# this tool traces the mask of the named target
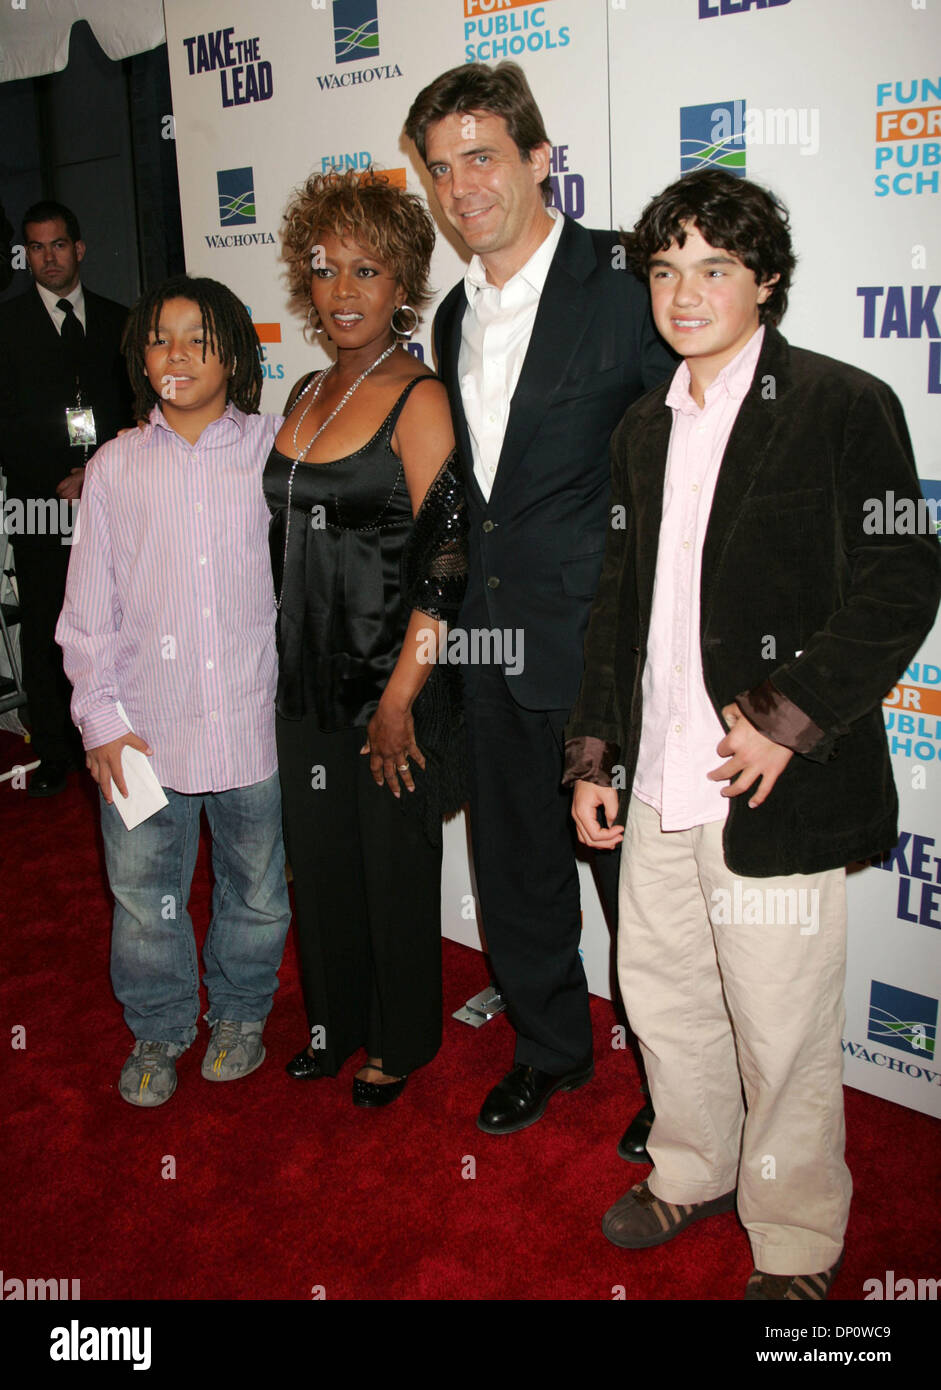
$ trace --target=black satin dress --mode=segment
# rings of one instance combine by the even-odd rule
[[[431,377],[418,377],[408,384],[373,438],[353,454],[326,464],[299,464],[294,473],[289,541],[284,563],[288,481],[293,460],[273,449],[264,472],[265,496],[272,514],[270,541],[275,593],[283,593],[278,625],[279,673],[276,725],[287,853],[293,870],[301,975],[312,1043],[324,1074],[333,1075],[360,1046],[381,1059],[388,1075],[405,1075],[432,1059],[441,1040],[440,823],[455,758],[440,739],[453,733],[446,678],[452,674],[436,667],[415,707],[416,740],[429,762],[426,773],[412,765],[417,791],[396,801],[387,787],[376,787],[361,749],[367,725],[398,659],[412,608],[449,620],[457,611],[464,583],[461,563],[436,585],[434,597],[405,579],[425,506],[414,519],[402,464],[390,446],[395,424],[410,393]],[[463,553],[463,513],[450,498],[449,525]],[[423,741],[421,710],[438,712],[425,728],[436,748]]]

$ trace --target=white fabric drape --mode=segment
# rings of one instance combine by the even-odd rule
[[[166,41],[162,0],[8,0],[0,8],[0,82],[38,76],[64,69],[68,62],[71,27],[78,20],[87,20],[99,44],[110,59],[117,60],[152,49]]]

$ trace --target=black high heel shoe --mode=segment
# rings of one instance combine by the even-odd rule
[[[404,1076],[395,1081],[382,1084],[367,1082],[354,1077],[352,1089],[352,1099],[355,1106],[370,1108],[376,1108],[390,1104],[401,1094],[405,1087],[408,1077]]]
[[[286,1064],[285,1069],[289,1076],[295,1079],[304,1080],[322,1079],[324,1075],[315,1056],[305,1047]]]

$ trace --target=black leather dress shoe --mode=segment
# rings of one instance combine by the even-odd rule
[[[43,759],[28,781],[27,796],[33,798],[54,796],[64,790],[67,782],[68,773],[72,770],[73,764],[68,760],[57,760]]]
[[[618,1145],[617,1152],[624,1159],[630,1162],[642,1164],[650,1164],[651,1160],[646,1148],[646,1143],[655,1115],[653,1106],[648,1100],[635,1116],[628,1127]]]
[[[593,1077],[593,1064],[590,1060],[586,1065],[563,1075],[550,1074],[532,1066],[517,1065],[507,1075],[487,1096],[477,1120],[478,1128],[490,1134],[506,1134],[515,1132],[535,1123],[541,1118],[552,1095],[559,1091],[575,1090]]]
[[[395,1081],[384,1083],[371,1083],[354,1077],[352,1089],[353,1104],[360,1107],[369,1108],[376,1108],[390,1104],[401,1094],[405,1087],[408,1077],[404,1076]]]
[[[285,1069],[292,1078],[301,1080],[322,1079],[324,1075],[316,1058],[305,1047],[285,1065]]]

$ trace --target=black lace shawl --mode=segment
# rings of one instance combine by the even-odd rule
[[[418,512],[402,558],[402,589],[405,606],[451,625],[457,618],[467,581],[467,521],[464,490],[456,454],[452,453],[442,466],[428,490]],[[422,816],[423,829],[433,843],[440,843],[442,818],[456,813],[466,800],[466,748],[462,709],[460,669],[448,664],[436,663],[413,708],[417,744],[426,758],[426,775],[416,777],[415,810]]]

